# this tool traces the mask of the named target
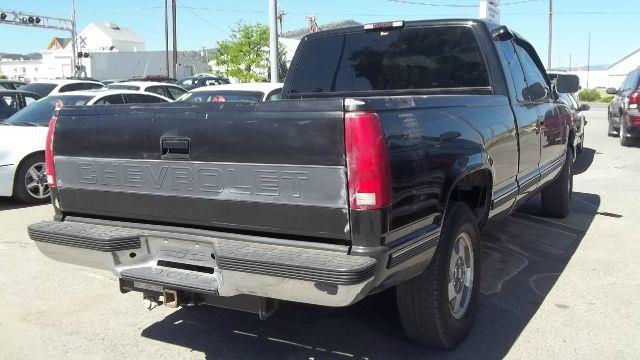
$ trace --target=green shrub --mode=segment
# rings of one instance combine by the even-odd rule
[[[609,103],[613,100],[614,96],[612,95],[606,95],[602,97],[601,97],[599,101],[600,102],[605,103]]]
[[[595,89],[584,89],[579,92],[578,96],[580,101],[591,102],[599,101],[601,97],[600,93]]]

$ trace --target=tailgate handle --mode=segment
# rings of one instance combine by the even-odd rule
[[[161,138],[162,159],[190,159],[190,139],[186,138]]]

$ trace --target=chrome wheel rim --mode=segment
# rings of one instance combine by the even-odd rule
[[[25,187],[30,196],[37,199],[44,199],[50,196],[50,190],[49,186],[47,182],[46,173],[46,168],[45,163],[39,162],[32,165],[27,171],[25,177]]]
[[[448,291],[449,308],[451,313],[454,318],[459,319],[464,316],[470,303],[473,288],[474,270],[474,257],[473,246],[470,237],[467,233],[463,232],[456,237],[450,255]]]

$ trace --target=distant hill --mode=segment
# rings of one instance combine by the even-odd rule
[[[610,65],[602,64],[593,64],[595,65],[590,65],[589,68],[591,71],[606,70],[609,66]],[[588,66],[584,65],[582,66],[573,66],[570,70],[577,71],[586,71]],[[550,70],[569,71],[569,67],[556,67]]]
[[[35,52],[37,53],[20,54],[10,53],[0,53],[0,59],[17,60],[34,60],[41,59],[43,54]]]
[[[351,19],[347,20],[343,20],[319,25],[319,30],[328,30],[346,27],[357,26],[363,25],[361,23]],[[285,32],[279,36],[285,38],[291,38],[300,40],[305,35],[309,34],[309,30],[307,26],[306,28],[302,28],[290,31]]]

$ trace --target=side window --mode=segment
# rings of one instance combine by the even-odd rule
[[[205,86],[215,85],[219,85],[223,84],[223,81],[220,79],[209,79],[205,80]]]
[[[24,95],[24,100],[26,105],[29,105],[34,102],[38,100],[39,99],[35,97],[30,95]]]
[[[165,102],[167,101],[161,98],[149,95],[139,94],[125,94],[125,102],[128,103],[156,103]]]
[[[193,85],[194,83],[194,79],[185,79],[180,82],[181,85]]]
[[[627,84],[629,83],[631,76],[631,74],[628,74],[623,81],[620,87],[619,91],[621,92],[626,90],[627,88]]]
[[[512,41],[505,41],[500,43],[499,47],[500,46],[504,55],[506,61],[508,65],[511,75],[517,98],[519,102],[524,102],[523,91],[527,86],[520,62],[515,51]]]
[[[116,94],[112,95],[106,96],[96,101],[94,104],[123,104],[124,102],[123,98],[121,94]]]
[[[266,96],[265,101],[272,101],[279,100],[281,99],[281,95],[282,89],[277,89],[272,91]]]
[[[146,88],[146,92],[152,93],[165,97],[168,95],[165,92],[164,87],[160,86],[153,86]]]
[[[178,87],[172,86],[167,86],[165,89],[170,96],[168,97],[173,100],[174,100],[178,98],[183,95],[186,91]]]
[[[579,107],[579,105],[576,99],[573,95],[567,94],[568,95],[573,107],[573,108],[577,110]]]
[[[59,91],[60,93],[67,92],[82,90],[86,90],[85,83],[71,83],[73,84],[68,84],[61,87]]]
[[[634,90],[638,87],[638,83],[640,72],[639,70],[633,70],[628,76],[627,80],[624,82],[623,87],[624,85],[623,91]]]
[[[0,96],[0,119],[4,119],[16,113],[19,109],[19,105],[17,97],[13,95],[7,95],[5,96]]]
[[[84,83],[84,85],[85,89],[89,90],[94,89],[98,89],[103,87],[103,85],[102,84],[92,83]]]
[[[576,107],[572,98],[569,94],[566,94],[562,93],[564,94],[559,94],[559,99],[566,105],[572,109],[576,110],[577,109],[577,105]]]
[[[523,95],[524,99],[529,101],[543,100],[548,97],[549,91],[545,77],[540,70],[531,53],[516,41],[515,48],[523,70],[527,84],[527,90]]]

